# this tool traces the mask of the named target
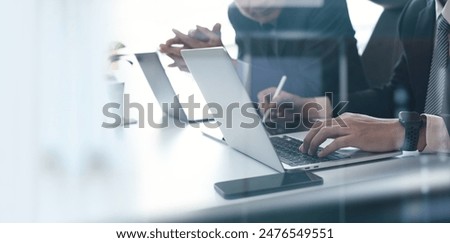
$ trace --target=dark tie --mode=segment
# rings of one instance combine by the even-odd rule
[[[441,14],[437,21],[436,36],[434,49],[431,68],[426,100],[425,109],[425,113],[437,115],[441,114],[443,107],[447,77],[447,70],[449,54],[449,35],[450,25]]]

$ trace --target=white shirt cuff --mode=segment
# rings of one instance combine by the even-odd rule
[[[427,153],[441,152],[446,153],[450,152],[450,138],[447,130],[446,125],[441,117],[427,114],[426,135],[426,146],[423,152]]]

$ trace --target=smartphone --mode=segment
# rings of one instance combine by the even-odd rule
[[[306,187],[323,184],[323,179],[315,174],[308,171],[298,171],[294,172],[287,172],[255,177],[221,182],[215,183],[214,186],[215,190],[225,199],[234,199],[252,196],[293,189]]]

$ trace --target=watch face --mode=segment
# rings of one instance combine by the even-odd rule
[[[419,114],[416,112],[407,112],[403,111],[399,113],[399,119],[403,122],[413,123],[417,122],[421,122],[421,118]]]

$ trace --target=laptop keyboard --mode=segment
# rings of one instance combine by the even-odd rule
[[[321,158],[302,153],[299,150],[300,145],[303,143],[302,141],[288,136],[281,137],[272,137],[270,138],[273,145],[282,162],[291,166],[295,166],[302,165],[311,164],[328,161],[337,160],[342,159],[350,157],[349,156],[338,153],[335,152],[326,157]],[[323,149],[319,148],[319,152]]]

